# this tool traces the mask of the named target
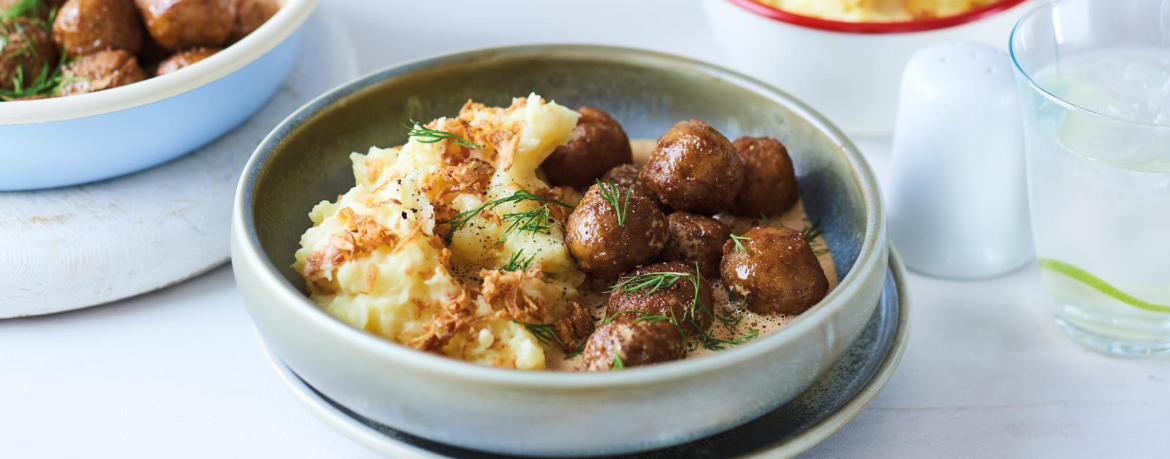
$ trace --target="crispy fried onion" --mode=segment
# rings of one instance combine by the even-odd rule
[[[407,346],[426,352],[442,354],[442,350],[449,344],[451,340],[461,333],[466,333],[466,336],[473,336],[472,332],[475,325],[503,318],[505,314],[501,311],[494,311],[493,313],[477,316],[475,310],[474,291],[465,285],[459,296],[438,307],[438,311],[433,314],[429,323],[422,326],[426,330],[423,335],[404,341]]]
[[[486,143],[492,147],[493,153],[493,160],[496,154],[502,159],[501,164],[505,171],[509,171],[519,146],[521,128],[520,123],[513,123],[509,126],[497,126],[485,120],[475,121],[475,112],[503,113],[521,109],[527,106],[527,98],[514,98],[511,106],[505,109],[490,107],[469,100],[460,111],[459,118],[469,130],[469,135],[473,138]]]
[[[544,323],[546,314],[545,307],[545,299],[538,296],[534,297],[525,290],[523,285],[526,279],[532,279],[544,283],[538,279],[541,275],[539,263],[535,263],[527,272],[516,271],[482,270],[480,275],[483,279],[481,293],[484,300],[493,306],[493,309],[503,308],[512,319],[527,323]]]
[[[311,286],[319,291],[329,291],[333,284],[324,276],[344,263],[363,255],[371,253],[381,247],[395,247],[399,238],[387,228],[376,221],[373,217],[355,214],[352,209],[345,207],[338,212],[338,219],[346,226],[344,232],[330,235],[329,242],[327,246],[308,255],[302,274],[309,281]]]
[[[584,343],[592,334],[595,328],[595,323],[593,317],[583,308],[575,302],[569,303],[569,314],[565,317],[553,323],[553,330],[563,344],[565,352],[571,352],[582,347]]]

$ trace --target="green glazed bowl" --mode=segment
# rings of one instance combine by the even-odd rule
[[[299,376],[325,395],[364,417],[421,437],[466,448],[507,454],[560,456],[626,453],[677,444],[738,426],[794,398],[825,372],[858,336],[876,308],[888,267],[888,243],[879,189],[872,172],[851,141],[816,112],[787,95],[750,78],[704,63],[648,51],[600,46],[548,45],[479,50],[414,61],[371,74],[322,96],[288,118],[265,139],[247,165],[238,189],[232,224],[232,256],[236,279],[257,329],[271,350]],[[731,138],[746,134],[779,137],[793,156],[807,213],[822,228],[843,282],[819,304],[779,330],[711,356],[615,372],[593,373],[529,372],[483,367],[409,349],[352,327],[328,315],[308,299],[302,278],[290,268],[301,235],[311,224],[306,213],[320,200],[333,199],[354,185],[348,154],[406,142],[400,120],[427,120],[456,113],[468,99],[504,106],[532,92],[571,108],[591,104],[612,114],[633,138],[656,138],[679,120],[703,119]]]

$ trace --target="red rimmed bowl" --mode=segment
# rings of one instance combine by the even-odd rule
[[[1005,0],[955,16],[900,22],[851,22],[822,19],[791,13],[751,0],[703,0],[708,20],[714,35],[740,70],[764,80],[814,106],[850,135],[886,135],[893,129],[902,71],[912,55],[920,49],[934,43],[959,40],[981,42],[1006,49],[1012,26],[1032,4],[1043,0]]]

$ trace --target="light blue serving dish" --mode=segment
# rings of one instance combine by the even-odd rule
[[[29,190],[73,185],[110,178],[145,169],[182,156],[216,139],[242,123],[260,109],[277,91],[291,70],[299,54],[303,37],[302,26],[320,0],[284,0],[277,14],[253,33],[217,54],[180,71],[133,84],[90,94],[31,101],[0,102],[0,191]]]

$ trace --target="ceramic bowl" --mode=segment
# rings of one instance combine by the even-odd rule
[[[0,170],[0,191],[37,189],[72,185],[114,177],[154,166],[193,151],[219,137],[240,124],[262,107],[277,91],[295,63],[302,40],[301,27],[320,0],[282,0],[282,7],[274,17],[243,39],[208,58],[180,71],[125,86],[88,94],[32,101],[0,102],[0,159],[5,164]]]
[[[1038,0],[1006,0],[956,16],[938,19],[891,23],[858,23],[826,20],[793,14],[750,0],[703,0],[705,10],[712,32],[738,69],[763,80],[811,104],[851,135],[887,135],[893,130],[902,72],[913,54],[925,46],[946,41],[975,41],[1006,49],[1014,23]]]
[[[875,309],[888,268],[888,245],[880,194],[872,171],[850,141],[816,112],[791,97],[757,81],[708,64],[652,52],[600,46],[549,45],[487,49],[415,61],[371,74],[317,99],[284,121],[260,146],[247,165],[238,190],[232,222],[232,256],[237,283],[258,330],[271,351],[313,387],[362,416],[427,439],[473,449],[509,454],[559,456],[632,452],[676,444],[735,427],[792,399],[818,378],[857,337]],[[843,281],[819,304],[776,332],[712,356],[614,372],[594,373],[525,372],[479,366],[409,349],[351,327],[327,314],[308,299],[302,278],[290,267],[302,233],[312,225],[306,214],[320,200],[333,199],[354,185],[349,153],[406,142],[399,120],[419,120],[454,114],[469,99],[500,106],[532,91],[566,106],[594,105],[611,113],[633,138],[656,138],[679,120],[704,119],[732,138],[742,135],[773,135],[788,145],[798,171],[801,192],[811,218],[821,224]]]

